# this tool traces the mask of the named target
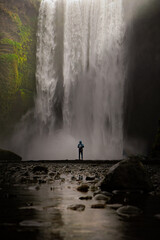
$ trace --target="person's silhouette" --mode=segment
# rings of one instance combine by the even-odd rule
[[[79,143],[77,147],[79,148],[79,161],[81,157],[81,160],[83,160],[83,152],[84,144],[83,146],[82,141],[79,141]]]

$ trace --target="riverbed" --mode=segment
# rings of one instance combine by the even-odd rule
[[[159,184],[160,178],[159,165],[145,165],[146,169],[154,184],[155,190],[147,195],[142,194],[134,205],[142,210],[138,216],[131,216],[125,217],[118,214],[117,210],[121,205],[125,206],[132,203],[126,201],[126,197],[119,205],[108,203],[104,200],[96,200],[95,196],[99,189],[99,183],[103,178],[108,170],[113,164],[103,163],[100,164],[96,163],[61,163],[53,162],[49,163],[41,162],[23,162],[19,163],[0,163],[0,231],[3,239],[45,240],[63,240],[68,240],[72,239],[77,240],[129,240],[156,239],[160,233],[160,197]],[[88,190],[85,192],[78,191],[77,188],[83,184],[88,185]],[[85,209],[72,209],[70,205],[74,206],[83,205]],[[100,206],[101,208],[95,208],[92,206]]]

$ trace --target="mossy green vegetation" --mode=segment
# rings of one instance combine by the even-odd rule
[[[35,80],[36,58],[36,39],[37,21],[39,5],[40,0],[23,0],[23,2],[16,0],[12,1],[12,4],[9,0],[5,0],[7,1],[0,3],[0,20],[1,24],[0,31],[0,137],[9,133],[20,118],[29,108],[33,106],[33,101],[35,90]]]

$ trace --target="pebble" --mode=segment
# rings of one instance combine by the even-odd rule
[[[55,180],[59,180],[60,178],[60,173],[58,171],[54,177]]]
[[[110,197],[102,194],[98,194],[95,196],[95,200],[102,200],[109,201],[110,199]]]
[[[124,205],[120,204],[107,204],[107,206],[111,208],[116,210]]]
[[[145,192],[142,190],[138,190],[140,189],[134,190],[129,189],[127,190],[113,190],[112,193],[115,194],[142,194]]]
[[[113,194],[109,192],[105,191],[97,190],[99,191],[94,192],[93,196],[94,195],[95,196],[99,194],[102,194],[106,196],[111,196],[109,197],[113,196]]]
[[[48,171],[47,167],[41,166],[35,166],[32,171],[34,172],[32,173],[38,173],[36,172],[41,173],[47,174],[48,172]]]
[[[50,227],[51,225],[51,223],[49,222],[45,222],[33,220],[23,220],[25,221],[21,221],[19,224],[20,226],[29,227]]]
[[[78,198],[81,200],[91,200],[92,198],[92,196],[85,196],[83,197],[83,196]]]
[[[96,194],[101,194],[101,190],[98,190],[94,192],[93,195],[94,196],[98,195]]]
[[[93,204],[92,203],[91,208],[96,208],[100,209],[105,208],[106,205],[104,204]]]
[[[129,218],[131,217],[135,217],[141,214],[142,212],[142,210],[134,206],[128,205],[126,206],[124,206],[117,209],[117,214],[123,217]]]
[[[37,185],[35,188],[37,191],[41,188]]]
[[[41,184],[45,184],[46,182],[47,181],[43,179],[39,179],[38,183]]]
[[[98,189],[97,188],[95,185],[92,185],[90,188],[91,191],[94,192]]]
[[[76,179],[75,175],[74,177],[73,175],[71,178],[72,181],[75,181]]]
[[[95,176],[87,176],[86,179],[86,181],[94,180],[95,178]]]
[[[85,205],[81,204],[74,204],[76,205],[71,205],[66,208],[69,209],[76,211],[84,211],[85,209]]]
[[[77,190],[83,192],[87,192],[89,188],[89,186],[87,184],[83,184],[79,186],[78,185]]]
[[[54,172],[50,172],[49,175],[50,176],[52,177],[56,174]]]

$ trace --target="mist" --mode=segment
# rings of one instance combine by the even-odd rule
[[[80,1],[81,5],[75,1],[55,1],[44,0],[41,4],[37,34],[37,69],[36,74],[37,94],[35,97],[35,108],[25,115],[16,128],[15,133],[11,141],[11,148],[23,156],[23,159],[46,159],[50,160],[55,159],[75,159],[78,157],[77,144],[81,139],[85,147],[84,150],[84,159],[120,159],[124,157],[124,151],[127,155],[134,154],[143,154],[147,153],[148,145],[147,141],[152,138],[146,134],[140,134],[139,127],[136,129],[138,115],[135,98],[132,93],[134,89],[133,85],[135,81],[134,77],[136,70],[133,71],[133,64],[135,70],[137,63],[133,53],[136,43],[132,41],[135,31],[135,23],[141,19],[147,14],[151,5],[151,1],[147,0],[139,1],[130,1],[126,0],[120,1],[91,1]],[[141,115],[142,123],[145,118]],[[157,0],[152,0],[153,5]],[[143,91],[142,86],[138,87]],[[132,116],[135,112],[135,118]]]

